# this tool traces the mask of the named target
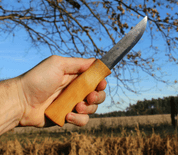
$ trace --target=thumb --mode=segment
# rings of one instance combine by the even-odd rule
[[[59,57],[60,60],[59,61],[63,64],[60,64],[61,68],[64,72],[64,74],[72,74],[81,73],[87,70],[92,64],[95,60],[95,58],[86,59],[82,58],[71,58],[63,57]]]

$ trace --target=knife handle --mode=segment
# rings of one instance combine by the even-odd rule
[[[76,104],[84,100],[87,95],[96,89],[97,85],[107,76],[112,73],[111,72],[109,69],[101,60],[97,59],[87,70],[80,75],[65,88],[64,90],[56,99],[45,111],[45,115],[55,123],[62,127],[63,126],[65,122],[65,118],[68,113],[72,111]]]

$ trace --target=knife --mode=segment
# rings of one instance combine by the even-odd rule
[[[97,86],[104,78],[110,74],[111,74],[111,69],[129,52],[140,39],[142,36],[146,28],[147,20],[147,16],[146,16],[127,34],[112,48],[103,56],[100,60],[98,59],[83,73],[80,75],[66,87],[66,88],[56,99],[45,111],[45,115],[51,120],[58,125],[62,127],[63,126],[65,122],[65,118],[68,113],[72,111],[76,104],[84,100],[85,97],[90,93],[95,90]]]

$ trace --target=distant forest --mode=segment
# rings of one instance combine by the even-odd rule
[[[144,99],[146,100],[142,101],[137,101],[137,103],[133,105],[130,104],[129,107],[127,107],[125,111],[116,111],[108,113],[100,114],[91,114],[90,117],[91,118],[111,117],[131,116],[147,115],[162,114],[171,114],[171,111],[170,100],[172,96],[168,97],[165,97],[161,99],[161,98],[149,100]],[[174,101],[177,105],[178,107],[178,96],[174,96],[174,98]]]

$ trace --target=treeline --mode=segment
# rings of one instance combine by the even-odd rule
[[[174,101],[177,105],[178,107],[178,96],[170,96],[170,97],[165,97],[161,99],[161,98],[149,100],[144,99],[146,100],[142,101],[137,101],[137,103],[133,105],[130,104],[129,107],[127,107],[125,111],[116,111],[108,113],[100,114],[91,114],[90,117],[91,118],[110,117],[114,117],[129,116],[147,115],[162,114],[170,114],[171,112],[171,108],[170,103],[171,97],[173,97],[174,99]]]

